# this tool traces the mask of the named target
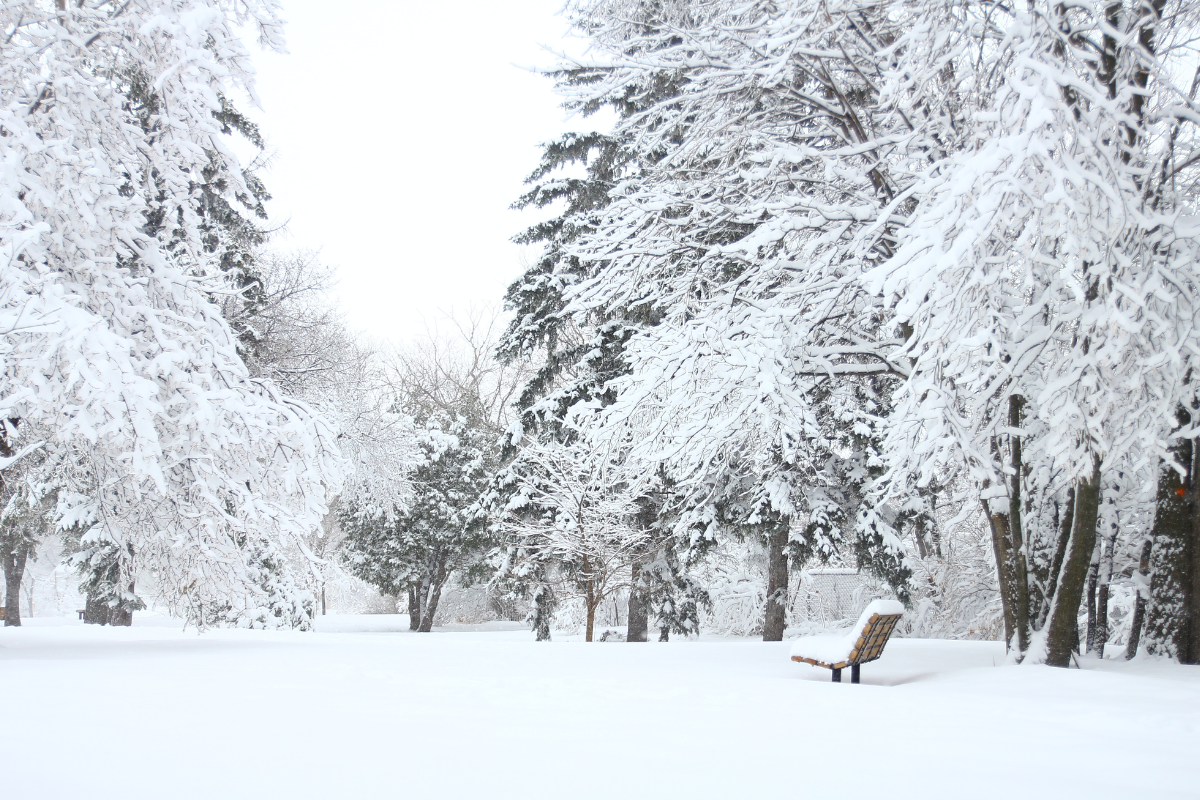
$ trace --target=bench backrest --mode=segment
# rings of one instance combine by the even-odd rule
[[[872,614],[865,625],[850,654],[847,663],[864,663],[878,659],[881,655],[886,644],[902,615],[898,614]]]

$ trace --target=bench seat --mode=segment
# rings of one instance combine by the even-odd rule
[[[876,600],[869,604],[860,617],[856,625],[844,633],[802,637],[796,640],[791,650],[791,660],[833,670],[833,681],[840,682],[841,670],[849,665],[852,669],[852,683],[859,683],[859,665],[878,659],[903,614],[903,604],[893,600]]]

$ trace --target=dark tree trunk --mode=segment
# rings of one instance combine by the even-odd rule
[[[668,642],[670,633],[669,626],[664,622],[659,629],[659,642]]]
[[[1108,618],[1109,584],[1103,580],[1098,586],[1097,595],[1095,642],[1095,650],[1097,657],[1103,659],[1105,647],[1107,642],[1109,633]]]
[[[106,599],[89,595],[86,600],[84,620],[86,624],[108,625],[110,619],[111,609]]]
[[[917,543],[918,554],[921,559],[927,559],[930,555],[930,549],[926,541],[925,532],[925,518],[921,516],[914,520],[913,530],[915,542]]]
[[[985,499],[983,505],[991,533],[999,587],[1005,635],[1006,652],[1012,647],[1016,628],[1016,616],[1013,587],[1015,580],[1008,545],[1010,538],[1008,531],[1008,518],[1006,514],[992,514]]]
[[[5,609],[4,620],[5,626],[20,626],[20,586],[27,560],[29,548],[28,543],[22,538],[14,542],[10,540],[6,542],[2,556],[5,582]]]
[[[1130,661],[1137,653],[1145,616],[1146,603],[1149,592],[1149,579],[1148,574],[1152,542],[1149,538],[1143,545],[1140,557],[1138,572],[1135,578],[1135,586],[1137,591],[1131,623],[1131,628],[1125,651],[1125,659]]]
[[[536,637],[536,641],[551,641],[551,619],[556,603],[556,599],[548,586],[543,586],[538,589],[534,599],[535,605],[533,627]]]
[[[1093,550],[1092,556],[1087,572],[1085,597],[1087,626],[1085,639],[1086,643],[1085,652],[1092,652],[1096,649],[1097,623],[1096,614],[1097,590],[1100,562],[1100,549],[1101,543],[1098,539]]]
[[[1027,563],[1024,541],[1022,506],[1022,485],[1023,465],[1021,436],[1010,433],[1010,465],[1012,472],[1009,480],[1010,484],[1009,524],[1008,529],[1010,537],[1008,545],[1013,581],[1012,587],[1014,624],[1019,652],[1023,655],[1029,648],[1030,620],[1029,587]],[[1009,397],[1009,424],[1012,431],[1020,430],[1023,420],[1024,398],[1017,394]]]
[[[1037,623],[1039,629],[1043,628],[1049,615],[1065,555],[1073,525],[1075,505],[1075,490],[1072,486],[1068,491],[1064,512],[1058,530],[1054,554],[1052,558],[1049,571],[1045,579],[1046,591]]]
[[[1078,650],[1078,612],[1082,599],[1088,569],[1095,543],[1100,487],[1099,463],[1095,462],[1091,477],[1078,480],[1075,489],[1075,505],[1072,528],[1048,623],[1048,646],[1046,663],[1052,666],[1068,667],[1072,653]]]
[[[126,607],[126,603],[123,597],[122,603],[110,611],[109,620],[109,624],[115,626],[124,626],[128,627],[132,625],[132,618],[133,610]],[[131,582],[129,586],[129,593],[133,596],[135,589],[135,585]]]
[[[786,520],[771,527],[767,539],[768,561],[768,581],[766,607],[763,631],[763,641],[782,641],[786,624],[786,609],[788,589],[788,561],[786,552],[789,530]]]
[[[633,560],[631,567],[631,579],[628,604],[627,637],[626,642],[646,642],[648,638],[649,617],[644,578],[642,571],[643,563],[640,556]]]
[[[410,618],[410,630],[415,631],[419,629],[421,618],[417,587],[410,587],[408,590],[408,614]]]
[[[327,611],[326,598],[326,587],[322,584],[321,591],[321,612],[322,616],[326,615]]]
[[[586,607],[585,642],[594,642],[594,633],[596,610],[596,604],[590,600],[585,603]]]
[[[1151,653],[1171,656],[1181,661],[1187,661],[1193,611],[1193,567],[1195,503],[1187,490],[1196,481],[1183,477],[1172,467],[1165,465],[1160,470],[1152,535],[1150,599],[1147,605],[1145,631],[1147,649]],[[1194,466],[1191,440],[1183,440],[1173,448],[1174,458],[1188,468]]]
[[[1115,553],[1117,531],[1115,525],[1111,535],[1104,540],[1104,546],[1099,571],[1095,612],[1096,621],[1095,636],[1095,649],[1098,657],[1103,659],[1105,649],[1110,633],[1108,621],[1108,607],[1110,595],[1110,585]]]
[[[444,565],[438,567],[437,573],[429,581],[429,592],[424,604],[419,632],[431,632],[439,603],[442,590],[448,578],[449,574]]]

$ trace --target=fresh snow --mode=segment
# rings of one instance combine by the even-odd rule
[[[846,660],[850,655],[872,615],[878,614],[883,615],[903,614],[905,610],[903,604],[895,600],[879,599],[871,602],[864,610],[854,626],[843,633],[807,636],[795,640],[790,655],[809,658],[828,664],[834,664]]]
[[[101,628],[63,619],[31,619],[24,628],[0,628],[0,684],[4,691],[3,760],[5,800],[80,797],[129,800],[430,797],[445,798],[773,798],[777,797],[998,798],[1024,797],[1175,798],[1196,797],[1195,755],[1200,748],[1200,669],[1153,661],[1082,661],[1083,669],[1007,666],[1000,643],[894,639],[857,685],[830,683],[827,671],[788,660],[789,644],[737,639],[620,645],[563,641],[540,643],[513,624],[412,635],[403,616],[320,617],[317,633],[215,630],[200,635],[170,619],[137,614],[134,628]],[[1021,785],[999,780],[1000,760],[1016,741],[1026,754]]]

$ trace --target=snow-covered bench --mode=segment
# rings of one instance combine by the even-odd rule
[[[847,666],[851,666],[851,683],[860,683],[860,664],[879,659],[887,642],[903,614],[904,608],[900,602],[892,600],[876,600],[869,604],[860,617],[856,626],[846,633],[803,637],[795,641],[791,651],[791,660],[831,669],[833,682],[841,682],[841,670]]]

